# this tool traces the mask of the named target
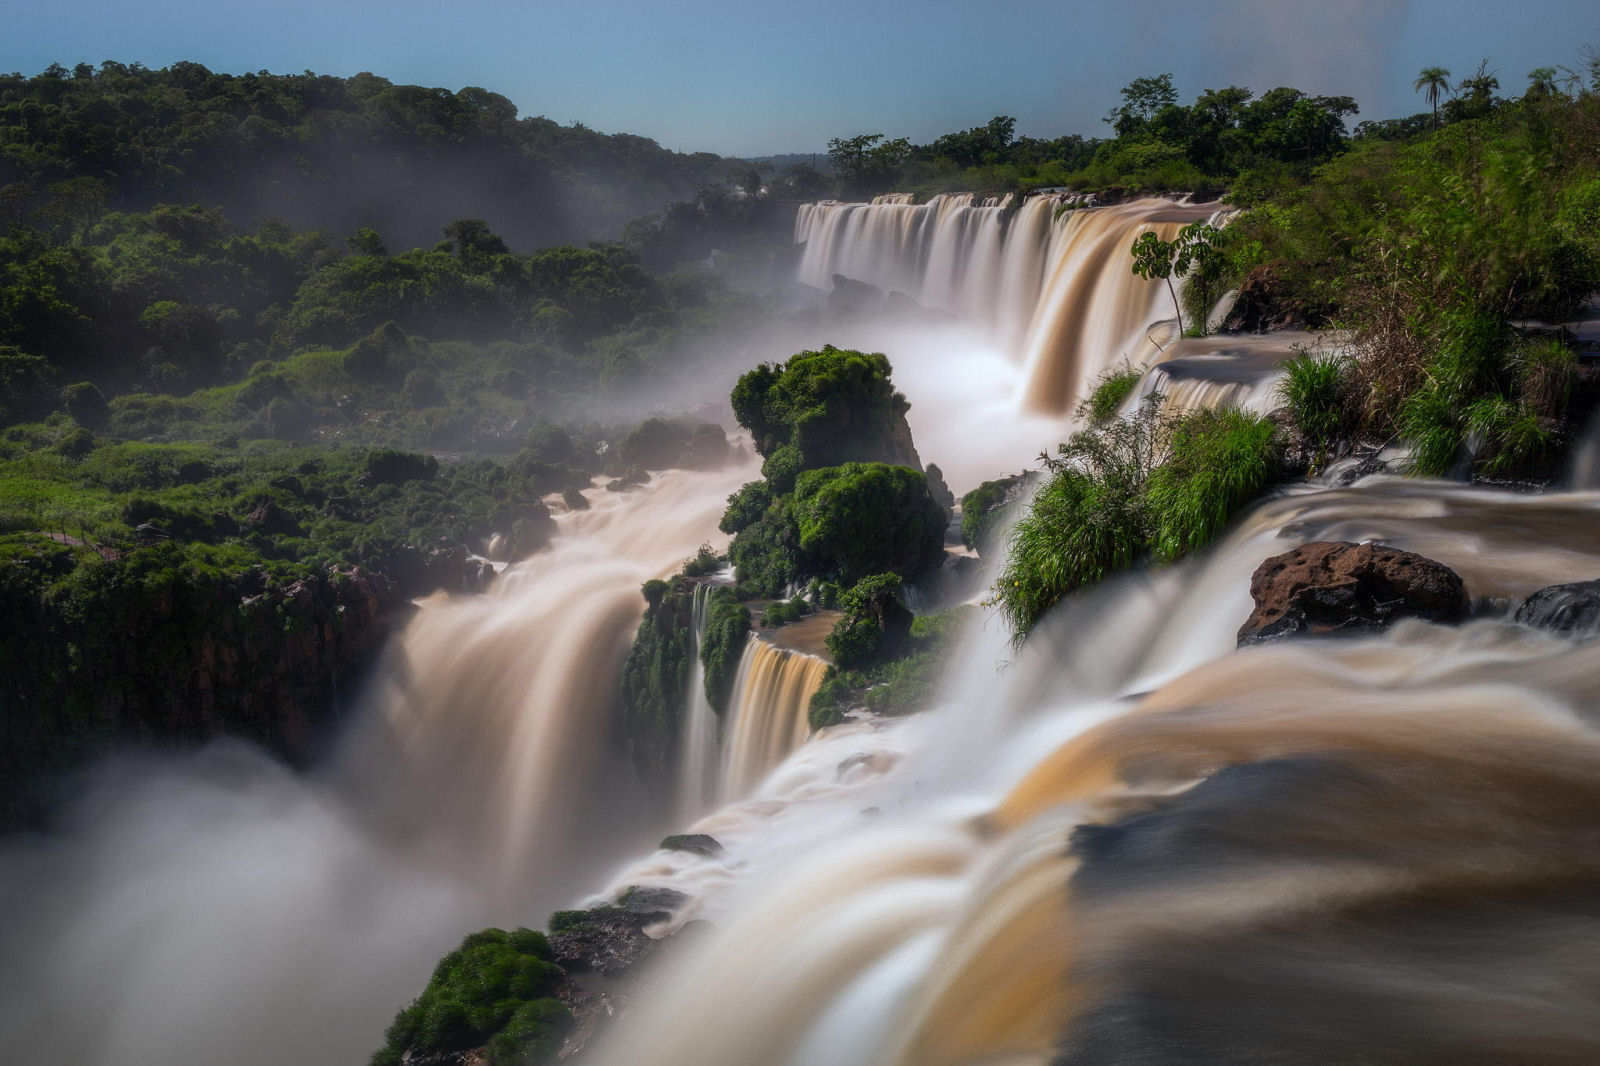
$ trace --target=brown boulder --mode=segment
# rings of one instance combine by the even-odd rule
[[[1380,630],[1399,618],[1412,617],[1439,623],[1456,623],[1467,615],[1468,603],[1462,578],[1445,565],[1417,554],[1379,545],[1342,542],[1314,542],[1264,561],[1252,576],[1251,591],[1256,607],[1237,635],[1239,646],[1268,642],[1294,635]]]

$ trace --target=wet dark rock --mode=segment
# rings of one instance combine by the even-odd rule
[[[482,560],[471,557],[465,548],[458,546],[452,546],[434,550],[428,555],[426,566],[429,584],[433,587],[454,593],[474,594],[483,592],[495,578],[493,566]]]
[[[852,279],[840,274],[833,274],[832,279],[832,289],[827,298],[828,311],[838,318],[866,317],[878,313],[883,309],[885,302],[884,291],[870,284]]]
[[[690,897],[683,893],[672,889],[660,887],[632,886],[624,890],[618,901],[620,907],[630,913],[655,921],[670,917],[672,913],[682,909],[689,901]]]
[[[616,977],[628,971],[655,952],[661,942],[645,934],[644,928],[670,918],[672,911],[679,909],[690,899],[682,893],[663,888],[644,888],[636,886],[625,891],[617,904],[582,910],[561,911],[551,916],[549,938],[554,960],[570,973]]]
[[[1454,623],[1466,618],[1468,603],[1462,578],[1446,566],[1417,554],[1379,545],[1342,542],[1314,542],[1264,561],[1252,577],[1251,592],[1256,607],[1237,635],[1239,646],[1269,642],[1300,634],[1312,635],[1382,630],[1398,619],[1410,617],[1441,623]]]
[[[710,857],[720,854],[724,851],[723,846],[712,836],[705,834],[676,834],[665,837],[659,845],[661,849],[683,851]]]
[[[1533,593],[1517,608],[1515,622],[1563,633],[1588,632],[1600,632],[1600,580],[1548,586]]]

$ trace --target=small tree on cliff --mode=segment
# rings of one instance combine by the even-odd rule
[[[1145,232],[1133,244],[1130,250],[1133,258],[1132,271],[1138,276],[1152,280],[1159,278],[1165,281],[1174,302],[1180,336],[1184,331],[1181,304],[1172,278],[1182,279],[1194,269],[1203,268],[1220,254],[1215,245],[1221,231],[1204,221],[1197,221],[1184,227],[1172,241],[1164,241],[1153,231]],[[1203,331],[1206,324],[1202,321],[1198,327]]]

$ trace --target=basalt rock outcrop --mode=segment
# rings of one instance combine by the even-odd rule
[[[1251,592],[1256,607],[1237,635],[1240,646],[1269,642],[1293,636],[1378,631],[1403,617],[1452,624],[1467,617],[1468,602],[1463,582],[1453,570],[1425,556],[1381,545],[1323,541],[1310,543],[1262,562],[1252,577]]]

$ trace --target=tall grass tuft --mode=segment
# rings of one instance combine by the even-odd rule
[[[1240,507],[1264,491],[1279,467],[1279,445],[1273,425],[1265,418],[1230,409],[1176,414],[1163,410],[1163,396],[1147,396],[1135,414],[1098,423],[1072,436],[1045,465],[1051,475],[1012,530],[1008,559],[992,596],[1021,642],[1043,614],[1071,592],[1150,558],[1167,563],[1210,544]]]
[[[1143,377],[1144,372],[1125,362],[1122,367],[1109,369],[1099,377],[1089,394],[1079,406],[1076,412],[1079,418],[1094,424],[1104,423],[1116,417]]]
[[[1266,418],[1235,409],[1201,409],[1184,416],[1173,428],[1169,461],[1151,472],[1144,490],[1151,524],[1150,552],[1156,560],[1169,563],[1211,544],[1239,509],[1261,494],[1274,477],[1280,461],[1274,425]]]
[[[1303,349],[1300,355],[1284,365],[1285,375],[1278,387],[1278,396],[1287,409],[1290,420],[1313,454],[1312,473],[1316,472],[1331,454],[1341,437],[1347,436],[1349,420],[1347,415],[1349,395],[1348,360],[1340,355],[1320,355]]]

